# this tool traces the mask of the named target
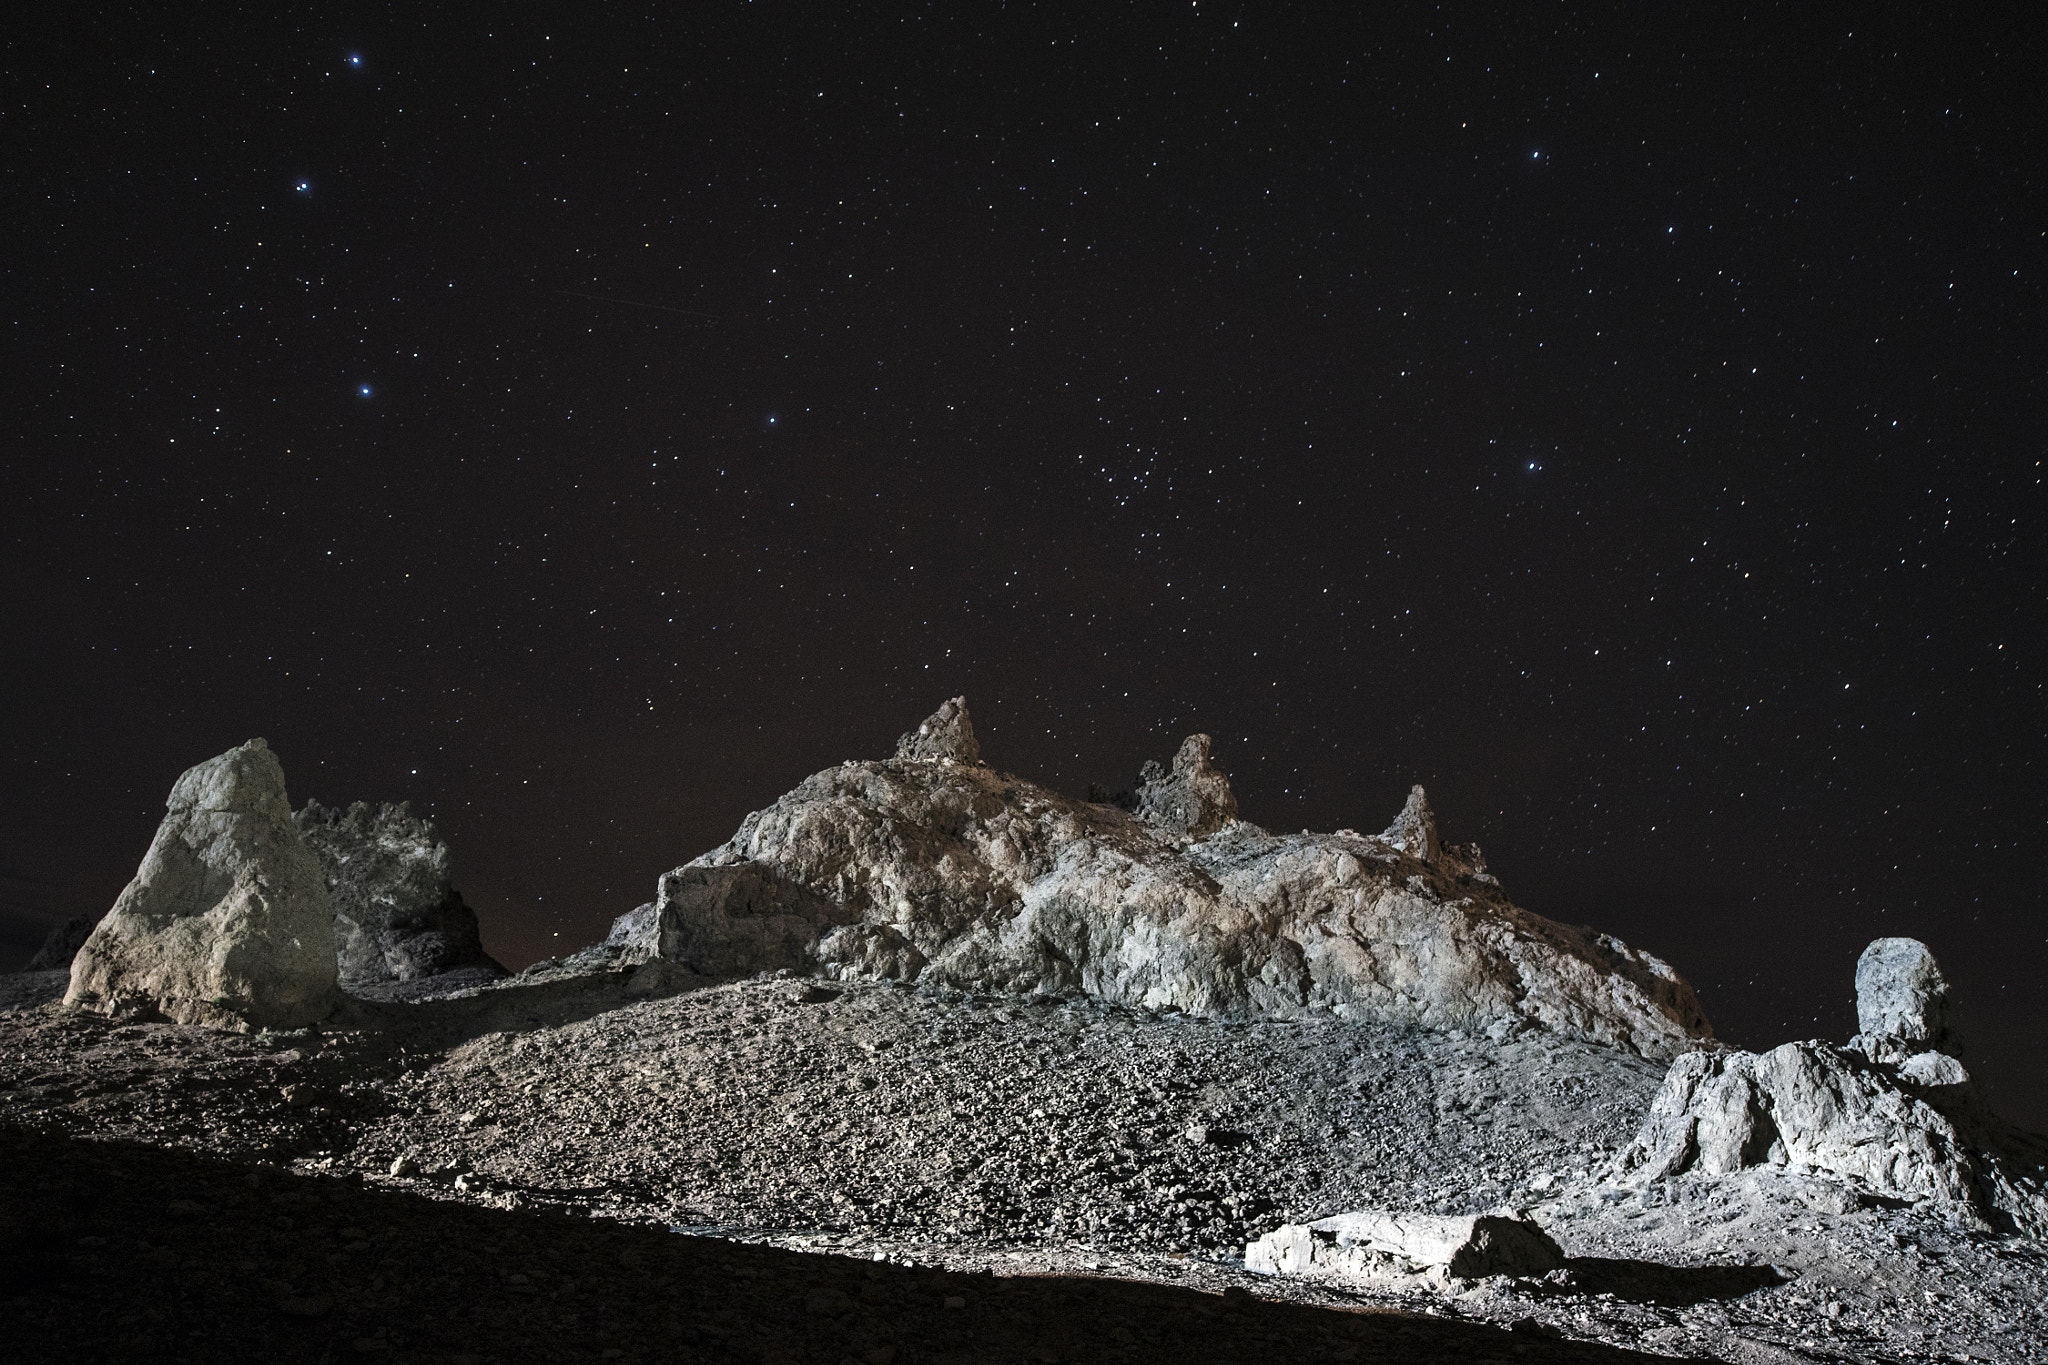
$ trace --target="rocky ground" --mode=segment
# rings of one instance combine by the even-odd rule
[[[1603,1185],[1599,1175],[1635,1132],[1664,1068],[1626,1053],[1533,1031],[1502,1039],[1319,1019],[1229,1023],[1059,999],[991,997],[777,977],[708,981],[659,964],[638,973],[554,966],[436,998],[357,1000],[316,1031],[243,1035],[63,1011],[61,972],[0,976],[0,1129],[5,1131],[11,1320],[48,1358],[335,1358],[360,1350],[411,1360],[657,1358],[671,1353],[758,1360],[1083,1359],[1578,1359],[1608,1347],[1730,1361],[2040,1359],[2048,1262],[2039,1245],[1856,1198],[1839,1185],[1792,1173],[1658,1182],[1639,1192]],[[1245,1272],[1243,1243],[1275,1226],[1367,1206],[1450,1212],[1529,1208],[1572,1259],[1542,1281],[1397,1281],[1348,1290]],[[134,1286],[109,1312],[89,1311],[110,1280]]]

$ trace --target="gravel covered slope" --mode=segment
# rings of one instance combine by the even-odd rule
[[[0,1122],[260,1161],[527,1218],[569,1213],[680,1228],[725,1239],[996,1274],[1116,1275],[1309,1304],[1380,1304],[1657,1350],[1743,1361],[2039,1358],[2048,1275],[2038,1246],[1944,1223],[1927,1211],[1860,1203],[1828,1183],[1790,1175],[1602,1189],[1593,1175],[1634,1132],[1662,1068],[1617,1050],[1532,1033],[1513,1040],[1315,1019],[1227,1023],[1063,1001],[981,998],[773,977],[721,982],[681,977],[659,963],[638,974],[550,970],[420,1003],[361,1002],[317,1033],[242,1036],[174,1025],[114,1023],[42,1004],[62,985],[15,977],[0,995]],[[1245,1274],[1242,1242],[1279,1224],[1366,1205],[1447,1211],[1531,1206],[1574,1259],[1544,1282],[1395,1282],[1349,1289]]]
[[[1527,1196],[1531,1176],[1585,1168],[1630,1137],[1662,1068],[1619,1052],[1539,1035],[1496,1047],[1482,1037],[1324,1021],[1229,1023],[1070,1004],[771,979],[734,983],[628,1006],[548,1033],[491,1032],[453,1049],[445,1064],[401,1090],[421,1118],[365,1136],[363,1150],[378,1160],[415,1153],[423,1165],[466,1159],[487,1175],[522,1185],[570,1183],[676,1202],[666,1212],[698,1221],[816,1227],[865,1235],[1015,1239],[1068,1236],[1105,1244],[1228,1252],[1271,1224],[1373,1202],[1467,1210]]]

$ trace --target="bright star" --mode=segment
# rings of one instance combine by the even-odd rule
[[[310,187],[309,182],[301,181],[296,186],[297,191],[301,193],[305,193],[309,191]]]
[[[367,397],[371,395],[373,389],[368,385],[361,385],[358,390],[360,396]]]
[[[362,58],[358,55],[351,54],[348,58],[349,65],[360,66]]]

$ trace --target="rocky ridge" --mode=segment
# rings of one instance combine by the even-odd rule
[[[843,980],[895,980],[964,990],[1085,995],[1114,1004],[1244,1018],[1307,1014],[1490,1031],[1501,1039],[1533,1026],[1666,1059],[1712,1034],[1692,990],[1669,965],[1608,935],[1551,921],[1514,906],[1476,852],[1442,845],[1420,786],[1386,834],[1272,834],[1242,819],[1206,735],[1189,736],[1168,768],[1151,763],[1123,804],[1074,800],[981,763],[964,700],[957,698],[904,739],[893,759],[845,763],[814,775],[767,809],[750,814],[729,842],[661,878],[653,916],[617,930],[608,950],[641,959],[659,956],[710,974],[787,969]]]
[[[397,1360],[602,1356],[813,1360],[1202,1358],[1205,1350],[1403,1359],[1403,1337],[1354,1342],[1334,1320],[1284,1317],[1282,1306],[1387,1310],[1434,1324],[1415,1358],[1581,1358],[1606,1346],[1740,1362],[2034,1360],[2048,1330],[2048,1263],[2019,1204],[1983,1180],[1992,1169],[2021,1197],[2039,1194],[2041,1143],[1995,1124],[1962,1067],[1939,965],[1911,940],[1879,940],[1858,964],[1859,1033],[1848,1049],[1808,1043],[1781,1087],[1767,1059],[1695,1039],[1670,1067],[1529,1013],[1477,1018],[1302,1002],[1193,1010],[1173,996],[1093,994],[1086,975],[1030,979],[1003,966],[1045,958],[1045,888],[1106,868],[1126,889],[1214,885],[1182,918],[1109,920],[1096,959],[1142,929],[1162,980],[1230,981],[1259,935],[1299,935],[1336,855],[1369,856],[1368,891],[1320,920],[1459,959],[1464,974],[1498,971],[1496,929],[1567,932],[1512,907],[1476,851],[1442,845],[1420,787],[1385,834],[1276,837],[1243,822],[1202,736],[1116,801],[1073,802],[983,767],[963,702],[906,735],[895,759],[828,770],[744,825],[735,842],[661,879],[662,899],[622,917],[606,943],[504,980],[478,969],[362,985],[317,1027],[221,1033],[125,1006],[112,1018],[62,1007],[63,970],[0,978],[0,1141],[32,1180],[125,1193],[43,1251],[19,1198],[0,1190],[0,1264],[49,1265],[123,1286],[126,1314],[77,1321],[72,1357],[137,1355],[153,1330],[181,1331],[191,1294],[236,1308],[211,1333],[272,1357],[380,1351]],[[1098,1296],[1058,1341],[1022,1337],[1054,1302],[1017,1299],[1010,1286],[1087,1284],[1093,1276],[1200,1290],[1172,1311],[1215,1323],[1187,1338]],[[610,1292],[664,1257],[653,1244],[604,1251],[598,1271],[560,1265],[590,1220],[811,1254],[777,1262],[701,1256],[639,1294]],[[909,945],[894,974],[847,971],[820,954],[832,932],[887,924]],[[472,1324],[428,1306],[459,1262],[470,1302],[479,1272],[502,1279],[504,1299]],[[778,1276],[809,1328],[745,1286],[684,1301],[675,1276]],[[120,1142],[210,1154],[236,1173],[113,1155]],[[1884,1177],[1824,1156],[1829,1144],[1903,1152]],[[927,1324],[903,1294],[944,1284],[943,1301],[979,1315]],[[373,1230],[353,1211],[325,1220],[306,1179],[378,1210]],[[66,1320],[39,1298],[9,1302],[28,1335]],[[211,1245],[271,1275],[206,1275]],[[1676,1119],[1686,1127],[1680,1162],[1651,1161]],[[1641,1006],[1620,991],[1594,1001],[1610,1020]],[[1237,933],[1236,958],[1183,941]],[[870,887],[857,918],[836,891],[850,881]],[[455,1227],[435,1207],[498,1218]],[[1422,907],[1385,918],[1395,887]],[[1009,1327],[982,1303],[1017,1302]],[[1923,1145],[1883,1123],[1903,1113]]]

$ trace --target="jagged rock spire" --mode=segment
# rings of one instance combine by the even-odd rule
[[[933,761],[945,759],[971,765],[980,763],[979,751],[964,696],[947,700],[931,717],[900,738],[896,753],[898,759]]]
[[[1422,786],[1418,784],[1413,786],[1404,807],[1380,838],[1416,858],[1432,863],[1437,861],[1441,852],[1433,814]]]
[[[1148,761],[1141,775],[1141,785],[1135,796],[1135,814],[1166,832],[1200,837],[1216,832],[1237,817],[1238,807],[1226,775],[1210,761],[1212,738],[1204,733],[1187,737],[1173,758],[1171,772],[1162,771],[1157,763]]]

